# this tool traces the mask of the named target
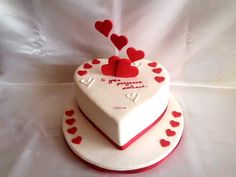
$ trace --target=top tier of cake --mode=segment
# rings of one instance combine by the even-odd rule
[[[148,60],[142,60],[132,63],[139,69],[139,73],[137,77],[129,78],[124,78],[112,76],[106,76],[101,73],[101,66],[107,63],[107,59],[94,59],[79,66],[75,73],[74,78],[77,89],[77,101],[80,108],[92,124],[114,144],[119,149],[124,149],[128,146],[156,122],[158,121],[165,110],[167,108],[169,96],[169,75],[165,68],[156,62]]]

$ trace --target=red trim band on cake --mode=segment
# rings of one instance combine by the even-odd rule
[[[141,132],[136,135],[125,144],[122,146],[120,146],[117,144],[109,137],[99,128],[91,121],[81,109],[78,105],[80,111],[84,117],[88,120],[97,131],[101,134],[113,145],[118,149],[120,150],[124,150],[125,149],[133,143],[143,135],[154,126],[160,121],[166,112],[168,105],[162,114],[152,123],[147,127],[141,131]]]

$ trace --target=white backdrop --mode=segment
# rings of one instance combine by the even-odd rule
[[[97,57],[105,58],[113,55],[115,51],[112,44],[94,29],[95,20],[112,19],[114,23],[113,30],[117,33],[127,35],[130,45],[144,50],[148,59],[156,59],[168,69],[171,75],[172,85],[171,89],[182,105],[186,119],[186,127],[183,140],[176,152],[160,166],[150,171],[135,176],[215,176],[236,176],[236,169],[236,117],[236,0],[141,0],[82,0],[0,0],[0,7],[0,148],[0,176],[16,177],[67,176],[122,176],[101,173],[93,170],[81,163],[67,147],[63,139],[61,128],[61,119],[64,107],[74,95],[74,87],[72,82],[74,69],[84,61]],[[120,56],[125,56],[125,52],[121,52]]]

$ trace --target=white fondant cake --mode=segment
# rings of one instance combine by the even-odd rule
[[[76,71],[74,76],[74,80],[76,84],[77,92],[77,102],[79,107],[86,117],[120,149],[124,149],[130,144],[148,127],[162,117],[159,117],[164,113],[167,107],[169,98],[169,75],[165,68],[157,63],[149,60],[141,60],[132,64],[139,68],[138,76],[130,78],[126,78],[111,76],[106,76],[101,73],[101,65],[107,64],[108,60],[106,59],[94,59],[79,66]]]

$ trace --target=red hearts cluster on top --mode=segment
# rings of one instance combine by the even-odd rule
[[[102,73],[105,75],[111,75],[119,77],[134,77],[138,75],[138,68],[131,66],[131,63],[144,58],[145,54],[142,50],[137,50],[133,47],[129,47],[126,51],[127,54],[129,59],[120,59],[119,57],[115,59],[114,56],[110,58],[108,64],[103,66],[102,69]],[[97,21],[95,24],[95,28],[106,37],[108,37],[112,29],[113,25],[111,20],[105,20],[103,21]],[[110,37],[111,42],[113,43],[118,50],[120,50],[128,44],[128,40],[126,36],[122,35],[118,35],[114,33]]]
[[[137,76],[139,72],[136,66],[131,66],[131,61],[128,59],[121,59],[121,58],[117,56],[113,56],[109,58],[108,62],[109,63],[102,66],[101,70],[104,75],[109,75],[119,77],[133,77]]]

